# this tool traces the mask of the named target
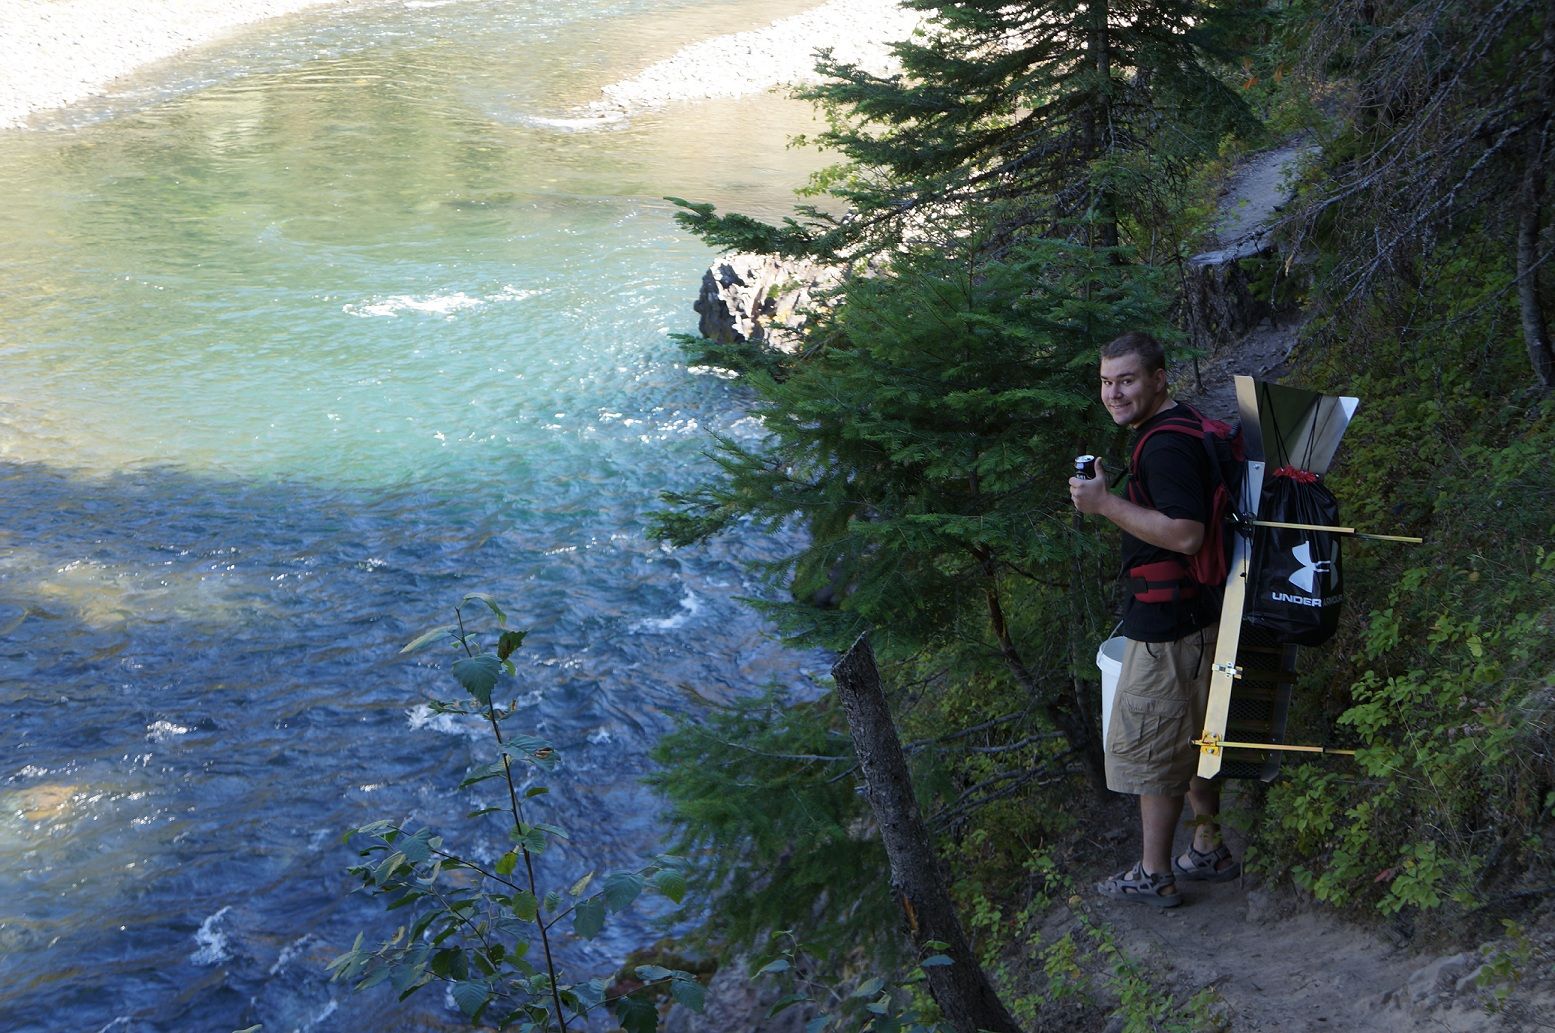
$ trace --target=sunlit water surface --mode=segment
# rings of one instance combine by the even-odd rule
[[[329,984],[322,968],[361,928],[382,936],[393,920],[348,887],[343,829],[378,816],[439,823],[476,806],[453,789],[484,743],[477,729],[427,714],[425,700],[455,691],[440,654],[404,659],[396,649],[474,590],[505,601],[532,638],[520,656],[519,721],[563,750],[549,818],[572,828],[575,847],[547,858],[553,883],[654,852],[661,835],[653,797],[638,784],[648,747],[677,714],[772,681],[797,683],[818,660],[781,649],[735,597],[752,591],[741,562],[782,548],[769,537],[671,553],[643,535],[660,490],[690,485],[705,469],[706,432],[756,435],[730,383],[686,368],[667,332],[694,329],[689,304],[710,252],[673,225],[667,193],[775,215],[818,160],[783,148],[787,135],[814,129],[807,108],[776,97],[672,108],[593,134],[545,127],[612,81],[698,37],[760,25],[793,4],[601,0],[564,3],[377,2],[287,19],[153,68],[101,101],[41,118],[42,130],[0,132],[0,644],[0,1027],[11,1031],[380,1030],[461,1027],[439,992],[407,1004]],[[587,970],[658,934],[642,920],[570,955]],[[449,832],[489,858],[504,850],[499,827],[452,822]]]

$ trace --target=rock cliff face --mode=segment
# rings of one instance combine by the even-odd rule
[[[1184,269],[1182,307],[1183,317],[1190,342],[1196,349],[1212,354],[1251,330],[1270,313],[1270,305],[1252,292],[1243,261],[1266,254],[1272,250],[1272,240],[1263,237],[1247,246],[1204,253],[1189,260]]]
[[[814,307],[827,305],[827,294],[840,283],[844,269],[807,260],[787,260],[768,255],[734,254],[721,257],[706,270],[694,309],[699,315],[699,332],[706,338],[723,343],[746,341],[762,343],[785,353],[794,353],[800,346],[800,334]]]

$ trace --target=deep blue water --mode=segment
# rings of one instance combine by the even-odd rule
[[[776,212],[816,159],[782,151],[783,134],[808,126],[803,110],[773,98],[654,113],[602,134],[559,133],[539,125],[706,23],[741,28],[756,14],[727,3],[502,4],[358,4],[348,20],[317,13],[262,28],[157,68],[102,102],[57,115],[46,129],[0,135],[0,493],[0,1025],[13,1031],[382,1030],[462,1025],[436,992],[406,1006],[327,983],[322,967],[362,929],[387,933],[393,920],[349,888],[344,829],[381,816],[437,823],[487,857],[501,853],[500,827],[452,819],[475,806],[453,789],[487,744],[477,728],[428,714],[426,700],[456,693],[441,652],[401,657],[397,649],[475,590],[504,601],[531,639],[519,656],[519,726],[560,746],[550,819],[572,828],[575,847],[547,857],[550,884],[649,855],[661,845],[657,803],[639,784],[648,747],[676,716],[772,681],[800,683],[820,661],[785,650],[735,597],[753,592],[742,561],[780,552],[783,542],[760,536],[673,552],[643,534],[660,490],[691,485],[705,470],[706,431],[757,435],[733,384],[685,367],[667,332],[695,329],[689,302],[710,252],[674,227],[664,193]],[[658,932],[646,918],[568,956],[597,969]]]

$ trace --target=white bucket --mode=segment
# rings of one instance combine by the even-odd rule
[[[1101,673],[1102,685],[1101,708],[1101,722],[1104,744],[1106,739],[1110,716],[1117,685],[1120,676],[1126,638],[1121,635],[1105,640],[1098,649],[1096,662]]]

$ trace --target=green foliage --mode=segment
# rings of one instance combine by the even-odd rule
[[[923,34],[896,47],[903,71],[887,78],[825,59],[821,66],[830,81],[802,92],[828,112],[829,127],[812,141],[842,156],[842,164],[822,177],[829,193],[846,204],[852,215],[842,222],[803,209],[803,223],[763,229],[742,216],[716,217],[707,206],[687,206],[687,226],[717,246],[772,251],[800,247],[818,255],[862,254],[911,236],[942,242],[955,234],[940,221],[1014,200],[1021,204],[977,217],[983,225],[1028,226],[1106,246],[1132,242],[1145,249],[1142,236],[1119,237],[1119,225],[1152,227],[1179,205],[1178,185],[1196,157],[1213,153],[1225,132],[1255,124],[1241,96],[1221,77],[1231,33],[1247,21],[1248,5],[1187,0],[1119,0],[1100,6],[1080,0],[1042,0],[1016,5],[987,0],[940,3],[919,0],[930,19]]]
[[[849,207],[846,220],[803,207],[778,227],[681,200],[680,222],[717,247],[847,260],[852,270],[827,313],[813,313],[801,355],[782,359],[744,344],[688,346],[692,360],[741,372],[768,435],[757,445],[717,441],[718,474],[694,490],[668,495],[654,533],[681,547],[734,528],[800,525],[805,544],[762,570],[776,589],[762,605],[798,642],[841,649],[866,628],[881,659],[902,674],[898,727],[931,743],[914,756],[916,786],[926,813],[990,869],[957,888],[971,902],[1006,884],[1021,852],[1062,824],[1060,808],[1034,801],[1035,790],[1071,781],[1075,754],[1094,758],[1090,648],[1101,632],[1104,556],[1093,529],[1077,525],[1062,488],[1075,453],[1121,451],[1121,437],[1095,401],[1095,351],[1125,329],[1169,337],[1166,270],[1207,213],[1181,189],[1231,126],[1251,127],[1247,108],[1220,77],[1229,32],[1248,23],[1241,5],[1168,0],[1108,6],[1056,0],[1021,6],[974,0],[915,4],[933,15],[928,33],[899,47],[904,73],[888,79],[829,63],[832,81],[809,92],[829,121],[814,141],[842,158],[811,185]],[[852,894],[860,875],[840,870],[861,844],[858,801],[838,771],[838,716],[823,706],[792,708],[765,700],[766,725],[735,712],[715,738],[689,727],[665,741],[661,787],[671,799],[687,848],[719,854],[709,877],[720,934],[742,941],[773,927],[800,929],[808,943],[845,916],[801,913],[815,893],[856,902],[845,915],[856,941],[889,915],[874,893]],[[755,800],[786,815],[787,842],[776,842],[751,816]]]
[[[1291,283],[1291,262],[1249,264],[1258,295],[1309,303],[1315,311],[1293,379],[1364,400],[1330,482],[1357,527],[1426,535],[1427,546],[1347,545],[1348,617],[1333,645],[1307,656],[1292,739],[1357,745],[1356,765],[1290,763],[1259,816],[1253,852],[1330,904],[1409,916],[1481,914],[1554,860],[1548,740],[1555,728],[1551,537],[1555,535],[1555,410],[1530,394],[1519,330],[1507,197],[1554,168],[1514,141],[1537,138],[1539,75],[1514,76],[1515,55],[1533,53],[1546,18],[1529,3],[1340,5],[923,3],[934,29],[902,50],[905,74],[887,80],[835,65],[838,82],[811,91],[831,120],[819,140],[843,157],[814,184],[852,207],[843,222],[807,210],[778,228],[688,205],[684,222],[718,245],[851,259],[854,273],[795,359],[706,344],[697,358],[743,372],[769,436],[756,447],[720,441],[717,478],[670,501],[657,533],[685,545],[735,526],[799,524],[807,543],[765,571],[792,599],[769,605],[784,628],[809,644],[840,647],[868,627],[881,654],[933,690],[901,692],[896,711],[908,735],[970,727],[986,716],[1052,705],[1039,720],[1015,719],[979,754],[934,747],[914,759],[924,808],[946,817],[959,897],[990,968],[1050,894],[1018,902],[1019,848],[1036,849],[1058,828],[1026,792],[997,795],[1016,741],[1054,728],[1082,656],[1064,633],[1094,642],[1100,605],[1074,589],[1097,565],[1097,541],[1069,526],[1063,498],[1047,486],[1075,452],[1119,450],[1094,401],[1089,367],[1095,346],[1122,328],[1165,331],[1162,279],[1150,268],[1179,254],[1208,214],[1201,199],[1231,126],[1249,130],[1248,105],[1288,128],[1314,128],[1326,151],[1312,178],[1340,189],[1309,198],[1310,277]],[[834,712],[765,702],[774,731],[743,717],[716,748],[685,738],[665,763],[695,847],[736,850],[714,883],[760,900],[739,936],[776,926],[827,937],[826,920],[800,914],[785,891],[826,872],[830,837],[857,824],[857,801],[831,795],[841,751]],[[1107,952],[1106,937],[1074,935],[1031,947],[1057,992],[1075,970]],[[735,847],[757,833],[725,796],[806,815],[791,846]],[[1135,970],[1120,970],[1112,987],[1131,1030],[1178,1022]],[[1319,54],[1338,85],[1289,64],[1294,53]],[[1029,763],[1052,764],[1053,750],[1034,746]],[[1101,244],[1091,252],[1033,236]],[[1086,22],[1101,9],[1117,24]]]
[[[789,629],[820,645],[842,646],[867,625],[910,648],[971,610],[988,615],[989,601],[1014,583],[1062,587],[1075,539],[1061,485],[1073,453],[1111,435],[1095,403],[1092,367],[1097,346],[1126,327],[1161,327],[1161,313],[1148,271],[1113,263],[1112,255],[1050,241],[1032,241],[1001,259],[987,257],[976,240],[952,248],[912,249],[896,260],[891,275],[857,282],[826,332],[825,344],[778,379],[759,372],[747,378],[770,436],[754,448],[724,439],[715,457],[723,475],[693,491],[665,496],[676,509],[659,521],[657,533],[681,545],[740,523],[777,526],[796,517],[811,534],[801,550],[769,573],[803,597],[776,611]]]
[[[1522,382],[1555,387],[1555,355],[1549,354],[1550,292],[1539,280],[1549,252],[1537,242],[1549,230],[1555,163],[1550,160],[1555,116],[1555,34],[1547,4],[1534,0],[1393,0],[1375,4],[1312,5],[1313,27],[1304,50],[1305,70],[1329,114],[1318,126],[1331,159],[1311,193],[1304,220],[1323,243],[1331,285],[1348,302],[1398,291],[1407,300],[1434,286],[1429,267],[1439,262],[1438,250],[1472,242],[1496,251],[1526,289],[1522,326],[1490,340],[1523,360]],[[1483,284],[1484,276],[1474,268],[1465,272],[1470,283]]]
[[[1522,925],[1512,919],[1504,919],[1501,946],[1487,951],[1485,961],[1476,974],[1476,982],[1481,989],[1490,993],[1489,1011],[1496,1012],[1504,1008],[1519,983],[1535,970],[1536,964],[1541,961],[1551,962],[1551,951],[1546,947],[1542,951]]]
[[[365,891],[381,898],[387,911],[404,911],[404,924],[377,946],[364,945],[364,935],[328,966],[333,978],[352,983],[358,991],[386,983],[403,999],[429,985],[442,984],[472,1024],[534,1033],[586,1027],[591,1014],[608,1008],[628,1033],[651,1033],[658,1028],[658,1008],[648,999],[655,989],[698,1011],[705,991],[692,973],[653,965],[636,968],[642,990],[614,994],[604,979],[571,980],[558,971],[553,940],[569,916],[573,933],[586,940],[601,933],[608,914],[625,910],[649,889],[679,904],[686,894],[686,864],[679,858],[665,854],[634,870],[606,873],[593,893],[593,872],[577,880],[566,890],[543,891],[536,880],[534,858],[567,834],[560,826],[527,817],[524,804],[546,794],[545,786],[531,783],[521,793],[515,767],[540,772],[557,764],[558,752],[546,741],[525,734],[503,734],[502,723],[517,711],[496,703],[498,689],[516,672],[511,657],[526,633],[507,628],[504,610],[486,596],[470,595],[456,611],[457,622],[420,635],[404,648],[406,653],[448,639],[462,654],[450,671],[469,698],[434,702],[434,712],[485,719],[493,736],[495,759],[474,769],[461,783],[462,788],[501,778],[508,806],[475,813],[505,812],[509,849],[489,863],[459,851],[431,828],[379,820],[349,831],[364,860],[350,869]],[[464,607],[473,602],[483,603],[497,623],[495,652],[486,652],[466,626]]]
[[[951,1033],[950,1028],[937,1020],[936,1010],[924,991],[927,969],[952,963],[942,952],[948,945],[932,941],[925,945],[928,953],[919,959],[907,976],[900,979],[866,973],[855,973],[843,984],[819,981],[809,974],[830,969],[819,963],[813,945],[803,944],[790,929],[772,935],[764,951],[749,968],[753,978],[775,980],[786,992],[767,1011],[768,1020],[792,1008],[800,1008],[811,1016],[804,1026],[806,1033]]]
[[[707,917],[706,936],[731,946],[751,946],[764,939],[772,928],[785,928],[829,954],[854,935],[882,935],[893,926],[894,913],[879,874],[885,867],[883,848],[869,830],[867,811],[858,792],[851,744],[831,696],[811,704],[793,704],[775,690],[737,701],[686,721],[661,739],[652,752],[659,769],[647,780],[666,798],[681,834],[674,849],[700,861],[692,876],[700,895],[720,901]]]
[[[1345,547],[1349,616],[1334,644],[1311,656],[1305,685],[1342,687],[1300,715],[1307,740],[1348,739],[1360,747],[1353,773],[1299,766],[1268,793],[1260,853],[1267,867],[1285,869],[1323,901],[1391,913],[1461,915],[1510,900],[1520,878],[1555,861],[1544,800],[1555,771],[1543,746],[1555,725],[1549,673],[1555,669],[1555,570],[1548,547],[1555,527],[1555,404],[1520,393],[1526,370],[1515,350],[1496,345],[1517,330],[1505,310],[1505,268],[1483,242],[1466,239],[1436,252],[1429,298],[1412,298],[1402,312],[1385,296],[1332,322],[1315,343],[1333,348],[1312,353],[1314,380],[1359,394],[1363,401],[1330,484],[1346,507],[1344,521],[1366,529],[1424,534],[1428,544],[1418,548],[1357,544]],[[1407,312],[1407,328],[1385,331]],[[1343,383],[1359,357],[1360,373]]]

